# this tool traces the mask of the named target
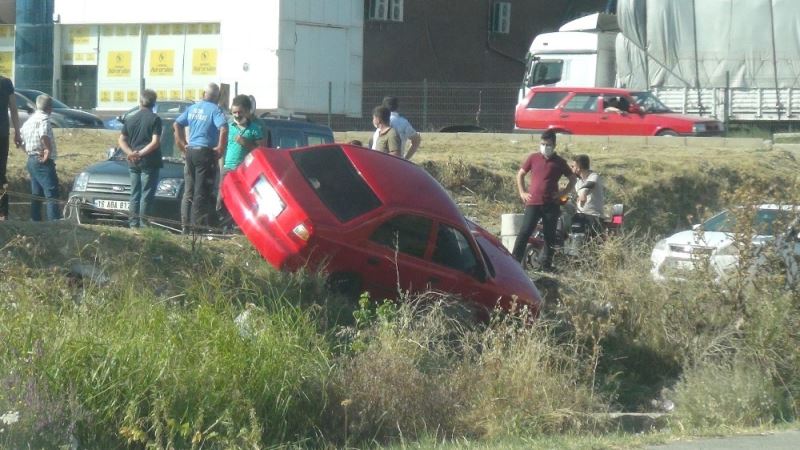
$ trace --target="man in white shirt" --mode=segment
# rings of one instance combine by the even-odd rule
[[[22,147],[28,156],[27,169],[31,177],[32,198],[31,203],[31,220],[36,221],[41,221],[41,206],[43,197],[47,199],[47,220],[56,220],[61,218],[60,207],[58,202],[59,192],[59,184],[55,166],[56,148],[50,117],[52,110],[52,98],[43,93],[36,98],[37,111],[27,119],[21,129]]]
[[[408,120],[397,112],[399,103],[397,97],[389,96],[383,99],[382,105],[386,107],[391,111],[390,126],[395,129],[399,133],[401,140],[401,153],[405,159],[411,159],[418,149],[421,142],[421,136],[412,126]],[[410,140],[410,146],[406,145]]]
[[[598,174],[590,169],[590,159],[588,155],[580,154],[573,157],[570,166],[573,172],[577,177],[577,181],[575,187],[575,191],[577,195],[576,204],[576,213],[572,218],[573,227],[579,224],[588,236],[593,236],[599,234],[602,230],[602,226],[604,214],[604,192],[602,180]]]

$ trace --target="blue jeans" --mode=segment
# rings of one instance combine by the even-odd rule
[[[142,167],[130,166],[130,171],[131,191],[129,209],[129,225],[132,229],[144,225],[144,217],[151,215],[155,195],[159,180],[159,175],[160,169],[157,167]]]
[[[41,213],[42,199],[43,197],[47,199],[47,220],[56,220],[61,218],[61,209],[58,202],[59,192],[59,184],[54,161],[50,159],[41,164],[36,157],[28,157],[27,165],[27,169],[31,177],[31,189],[33,197],[31,200],[31,219],[34,221],[42,221]]]

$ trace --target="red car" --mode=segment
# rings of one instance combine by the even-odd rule
[[[423,169],[406,160],[368,149],[349,145],[322,145],[288,150],[258,149],[251,152],[240,166],[225,177],[222,187],[224,201],[236,223],[263,257],[276,268],[293,271],[305,267],[312,269],[323,268],[335,282],[345,284],[348,292],[368,291],[376,298],[396,298],[399,290],[417,292],[432,290],[453,293],[486,308],[501,307],[507,309],[526,306],[537,314],[541,304],[541,296],[534,284],[497,238],[465,218],[443,188]]]
[[[534,87],[516,107],[515,120],[515,130],[545,131],[550,128],[566,134],[599,135],[690,136],[721,136],[724,132],[724,126],[718,120],[674,113],[650,92],[637,92],[624,89],[599,88]]]

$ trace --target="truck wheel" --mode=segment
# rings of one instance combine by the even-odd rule
[[[657,133],[657,136],[672,137],[679,136],[679,134],[672,130],[666,129],[662,130]]]

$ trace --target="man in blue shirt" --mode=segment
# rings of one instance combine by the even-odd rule
[[[208,226],[211,213],[214,209],[213,192],[217,171],[217,161],[224,153],[228,132],[228,127],[224,113],[217,104],[220,93],[219,85],[210,82],[205,90],[203,100],[187,108],[174,122],[175,141],[185,156],[184,182],[184,192],[181,208],[182,224],[185,232],[188,226]],[[185,131],[187,125],[189,129],[188,143]]]

